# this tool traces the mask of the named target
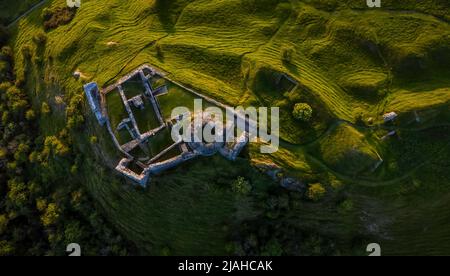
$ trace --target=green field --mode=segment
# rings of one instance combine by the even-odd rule
[[[364,254],[367,243],[377,241],[382,244],[383,254],[450,254],[449,239],[450,155],[450,16],[450,2],[435,0],[413,1],[383,1],[382,9],[367,9],[365,1],[337,0],[244,0],[104,1],[84,0],[72,22],[45,33],[47,40],[44,50],[39,50],[33,41],[35,34],[43,31],[42,8],[34,11],[11,29],[13,36],[10,42],[15,51],[16,75],[50,88],[50,76],[56,76],[53,81],[70,98],[83,93],[82,82],[96,81],[102,88],[143,64],[151,64],[167,73],[169,78],[228,105],[280,106],[280,151],[271,155],[262,155],[254,144],[234,163],[218,157],[195,160],[154,178],[147,190],[136,188],[112,172],[108,157],[80,146],[79,150],[97,161],[84,162],[80,173],[90,194],[99,204],[110,222],[144,254],[204,255],[243,254],[278,254],[277,245],[283,245],[282,255]],[[286,191],[250,164],[256,161],[275,164],[283,168],[283,176],[296,178],[306,185],[321,183],[327,193],[317,202],[293,192]],[[169,94],[158,97],[164,118],[169,119],[172,108],[181,105],[192,109],[194,96],[169,82]],[[126,115],[119,94],[111,92],[106,98],[113,130]],[[298,102],[307,103],[313,108],[313,118],[307,123],[296,121],[292,115],[293,106]],[[242,197],[230,188],[239,175],[245,177],[254,189]],[[42,65],[30,65],[21,52],[29,46],[34,57],[41,55]],[[382,115],[393,110],[400,115],[393,124],[382,124]],[[73,135],[81,140],[99,133],[98,128],[89,128],[87,132],[78,131]],[[277,83],[279,74],[287,74],[299,84],[293,89],[287,82]],[[87,77],[77,81],[72,74],[77,68]],[[398,134],[383,141],[379,139],[392,129]],[[384,161],[374,172],[369,168],[380,158]],[[45,7],[61,6],[61,1],[48,1]],[[54,135],[59,130],[41,129],[45,135]],[[42,89],[49,99],[54,97],[54,90]],[[167,134],[151,146],[167,142]],[[100,151],[109,152],[107,145],[100,144]],[[131,87],[131,95],[137,94],[139,89]],[[415,112],[422,119],[415,122]],[[147,119],[138,115],[138,122]]]

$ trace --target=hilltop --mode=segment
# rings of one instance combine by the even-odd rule
[[[83,0],[80,8],[68,12],[60,1],[50,1],[21,20],[10,29],[12,36],[9,43],[14,50],[15,75],[32,100],[33,109],[39,114],[39,131],[41,136],[67,135],[73,149],[82,156],[76,176],[117,230],[146,254],[204,255],[247,254],[364,254],[365,243],[374,239],[383,241],[385,254],[449,254],[449,243],[443,243],[450,225],[445,219],[450,213],[446,199],[449,195],[450,77],[450,4],[447,0],[406,1],[384,1],[381,9],[368,9],[364,1],[312,0],[243,0],[105,1]],[[104,88],[143,64],[150,64],[185,86],[231,106],[280,106],[281,146],[276,154],[262,155],[251,145],[235,164],[218,158],[196,160],[162,175],[147,189],[136,188],[113,171],[115,152],[107,138],[108,134],[97,126],[83,95],[83,84],[94,81]],[[296,103],[306,103],[314,110],[310,122],[300,122],[291,114]],[[284,179],[294,179],[302,185],[303,193],[285,190],[278,184]],[[250,193],[239,194],[232,186],[242,186],[243,178],[252,188]],[[395,122],[384,123],[382,115],[394,111],[399,115]],[[44,102],[52,111],[45,115],[41,113]],[[265,163],[262,175],[255,163]],[[380,139],[395,130],[396,136]],[[45,21],[52,21],[51,28],[45,28]],[[74,72],[81,72],[81,78],[74,78]],[[276,167],[277,177],[270,173]]]

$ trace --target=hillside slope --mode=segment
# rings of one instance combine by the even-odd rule
[[[384,1],[382,9],[368,9],[362,1],[312,0],[243,0],[105,1],[83,0],[73,19],[65,25],[45,31],[41,8],[36,10],[13,27],[11,44],[15,51],[17,78],[24,81],[38,111],[44,101],[52,106],[51,118],[41,119],[40,126],[44,136],[60,133],[73,111],[67,108],[83,96],[82,84],[94,80],[103,88],[142,64],[151,64],[168,73],[171,78],[215,99],[231,105],[281,106],[281,149],[273,155],[261,156],[254,146],[236,165],[217,159],[194,162],[163,175],[147,190],[137,189],[112,172],[109,157],[113,155],[107,142],[89,143],[90,136],[106,139],[107,135],[98,128],[88,109],[84,104],[85,126],[71,132],[74,148],[89,156],[80,173],[87,188],[114,225],[146,254],[171,254],[182,255],[261,254],[274,243],[291,245],[298,241],[288,231],[296,231],[311,246],[303,252],[287,246],[283,254],[312,254],[317,233],[325,250],[316,254],[361,254],[366,240],[386,241],[386,253],[405,253],[404,242],[411,238],[410,254],[427,253],[423,245],[430,239],[429,254],[448,254],[450,249],[438,242],[446,236],[433,222],[422,236],[417,236],[413,230],[427,221],[426,213],[433,212],[441,219],[449,215],[443,207],[450,192],[447,154],[449,145],[450,49],[449,2],[444,0],[410,1]],[[283,174],[299,179],[306,185],[321,183],[326,191],[325,196],[317,202],[283,190],[267,176],[263,176],[250,165],[252,158],[283,167]],[[315,117],[307,124],[299,123],[292,115],[293,105],[304,101],[313,107]],[[255,189],[243,198],[232,193],[230,181],[241,176],[247,178]],[[285,73],[298,83],[293,90],[283,90],[274,80]],[[400,115],[395,124],[383,124],[381,115],[392,110]],[[333,250],[324,245],[328,239],[339,244],[339,250]],[[248,225],[259,225],[274,235],[262,234]],[[374,171],[366,169],[381,158],[385,162]],[[381,137],[394,129],[398,135],[381,142]],[[52,9],[62,5],[60,1],[49,1],[45,8]],[[46,37],[45,46],[36,42],[38,33]],[[78,69],[84,76],[78,80],[71,75]],[[439,176],[428,173],[436,167],[443,173]],[[290,224],[290,229],[279,229],[273,225]],[[429,203],[438,197],[440,206]],[[407,215],[411,209],[415,212],[411,219]],[[416,204],[426,207],[417,211]],[[398,226],[410,219],[404,228]],[[63,103],[53,100],[59,96]]]

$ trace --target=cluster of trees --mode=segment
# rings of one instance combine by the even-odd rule
[[[123,255],[134,254],[134,247],[122,238],[103,217],[90,198],[77,174],[78,168],[85,157],[72,146],[71,132],[80,127],[84,121],[80,109],[82,98],[74,96],[70,101],[66,110],[67,126],[53,136],[43,136],[39,128],[40,117],[51,112],[50,106],[46,102],[37,108],[32,106],[25,89],[26,80],[17,78],[14,69],[14,54],[11,48],[6,46],[7,32],[0,32],[0,185],[0,255],[66,255],[66,246],[70,243],[79,243],[82,247],[82,253],[86,255]],[[45,38],[41,36],[36,38],[36,44],[45,44]],[[32,49],[28,48],[20,54],[32,55]]]

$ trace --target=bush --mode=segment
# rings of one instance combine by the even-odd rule
[[[6,215],[0,215],[0,235],[2,235],[6,229],[8,223],[8,219]]]
[[[44,8],[41,15],[44,20],[45,21],[49,20],[52,16],[53,15],[53,11],[50,8],[46,7],[48,8]]]
[[[290,46],[286,47],[283,47],[281,53],[281,57],[282,61],[288,63],[292,63],[293,57],[295,53],[295,51],[294,47]]]
[[[51,112],[50,108],[48,104],[44,102],[45,103],[42,103],[41,109],[41,113],[44,115],[46,115],[50,113]]]
[[[245,195],[249,194],[252,188],[249,182],[243,177],[238,177],[232,184],[232,188],[233,192],[234,192],[241,195]]]
[[[68,24],[75,16],[77,8],[61,7],[59,7],[54,9],[49,9],[47,8],[43,10],[42,16],[44,20],[44,28],[45,30],[49,30],[54,29],[62,25]]]
[[[311,106],[306,103],[297,103],[294,107],[293,111],[293,115],[295,119],[305,122],[309,122],[312,119],[313,111],[311,107]]]
[[[160,44],[156,44],[155,49],[156,47],[156,54],[158,59],[163,59],[164,57],[164,53],[161,45]]]
[[[317,183],[310,185],[310,186],[307,193],[308,198],[314,201],[318,201],[319,200],[324,196],[326,191],[324,187],[319,183]]]
[[[3,240],[1,240],[0,243],[0,256],[8,256],[12,255],[14,251],[14,247],[13,246],[10,242]]]

